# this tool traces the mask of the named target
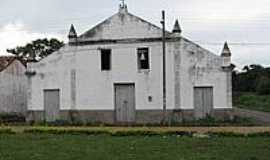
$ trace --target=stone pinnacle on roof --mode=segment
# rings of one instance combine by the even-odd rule
[[[77,34],[75,28],[73,24],[71,24],[70,30],[68,36],[68,38],[77,38]]]
[[[122,13],[127,13],[128,11],[127,5],[125,4],[125,0],[120,0],[121,3],[119,5],[119,12]]]
[[[182,32],[181,28],[179,24],[179,21],[177,20],[176,19],[173,30],[171,31],[174,33],[181,33]]]
[[[225,42],[224,47],[222,51],[222,52],[221,56],[226,57],[230,57],[232,55],[229,47],[227,42]]]

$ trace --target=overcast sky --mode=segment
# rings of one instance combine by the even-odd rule
[[[228,40],[233,56],[233,62],[240,67],[249,64],[255,64],[270,65],[270,0],[180,0],[126,0],[127,5],[130,12],[151,22],[160,26],[161,9],[166,10],[167,22],[167,29],[171,30],[175,19],[179,19],[183,31],[183,35],[208,49],[216,54],[220,54],[224,42]],[[49,37],[55,37],[65,41],[70,24],[74,24],[79,34],[80,34],[118,11],[119,0],[99,0],[97,1],[91,0],[13,0],[0,0],[0,54],[6,54],[5,49],[17,46],[38,38]]]

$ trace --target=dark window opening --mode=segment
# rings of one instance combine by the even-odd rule
[[[149,62],[149,49],[147,48],[138,48],[137,52],[138,54],[138,69],[150,69]]]
[[[148,96],[148,101],[150,102],[154,101],[153,100],[152,96]]]
[[[101,52],[101,70],[111,70],[111,50],[109,49],[102,49]]]

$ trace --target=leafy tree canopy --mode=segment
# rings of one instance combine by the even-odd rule
[[[63,42],[53,38],[49,40],[46,38],[42,39],[38,39],[29,43],[28,43],[24,46],[19,46],[15,48],[11,49],[7,49],[7,52],[15,55],[23,60],[30,61],[38,61],[49,55],[54,52],[60,49],[64,44]]]
[[[260,65],[255,64],[251,64],[253,65],[246,66],[241,70],[244,72],[238,72],[234,71],[232,75],[233,75],[233,90],[237,92],[255,92],[259,94],[270,94],[270,68],[267,68]]]

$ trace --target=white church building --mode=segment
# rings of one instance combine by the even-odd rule
[[[190,120],[203,118],[209,115],[219,118],[229,118],[232,112],[231,55],[230,50],[226,42],[221,55],[214,54],[182,36],[179,24],[177,20],[171,33],[166,30],[166,109],[163,103],[163,65],[162,28],[144,20],[128,12],[127,6],[122,4],[117,13],[81,35],[77,35],[75,28],[72,24],[68,37],[70,41],[63,48],[38,62],[28,64],[27,70],[29,88],[28,93],[28,120],[39,121],[53,121],[60,120],[107,123],[111,124],[124,123],[135,123],[139,124],[152,123],[159,123],[165,119],[176,121]]]

